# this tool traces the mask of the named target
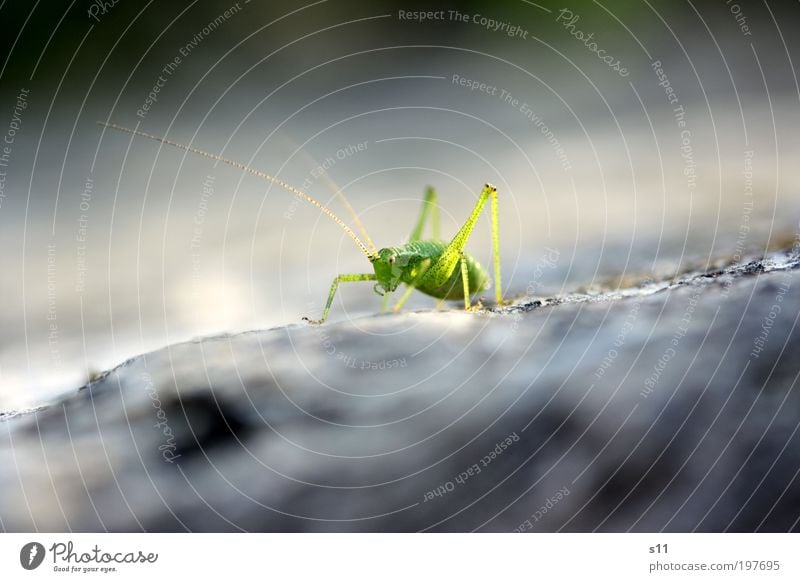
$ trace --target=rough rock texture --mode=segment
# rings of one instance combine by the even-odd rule
[[[800,529],[800,453],[798,375],[800,284],[797,255],[778,252],[762,260],[661,283],[644,282],[619,291],[531,301],[484,313],[430,312],[364,318],[323,327],[296,326],[211,338],[173,346],[129,360],[68,398],[43,409],[0,417],[0,527],[7,531],[151,530],[371,531],[375,530],[604,531],[783,531]]]

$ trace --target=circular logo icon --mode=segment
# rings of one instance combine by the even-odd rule
[[[37,542],[29,542],[23,546],[20,552],[20,562],[23,568],[27,570],[33,570],[40,566],[45,557],[45,549],[43,545]]]

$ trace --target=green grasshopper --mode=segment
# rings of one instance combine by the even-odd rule
[[[314,205],[340,226],[363,252],[372,265],[374,273],[340,274],[333,280],[322,316],[319,320],[303,319],[313,324],[321,324],[327,319],[336,292],[340,283],[375,281],[374,291],[386,299],[403,283],[408,287],[392,309],[398,312],[415,289],[440,300],[463,300],[465,309],[472,310],[471,297],[489,288],[491,281],[487,272],[464,248],[487,201],[491,198],[493,256],[496,303],[503,304],[501,285],[498,226],[498,190],[490,184],[485,185],[471,214],[450,242],[439,239],[439,212],[436,193],[432,188],[427,188],[420,215],[407,243],[399,246],[377,249],[349,203],[343,199],[368,244],[369,249],[345,222],[317,200],[284,181],[235,161],[155,135],[105,122],[97,122],[102,126],[146,138],[224,163],[273,183]],[[434,238],[422,241],[422,234],[429,214]]]

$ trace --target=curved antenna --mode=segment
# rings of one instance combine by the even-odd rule
[[[341,227],[359,247],[368,259],[374,256],[350,228],[337,216],[333,212],[309,195],[289,184],[264,172],[218,155],[173,141],[163,137],[110,123],[99,121],[96,124],[112,129],[143,137],[221,162],[251,174],[265,179],[287,190],[317,207]]]
[[[326,170],[320,176],[323,180],[328,188],[334,192],[350,215],[360,232],[363,236],[372,254],[376,255],[378,251],[370,237],[363,223],[348,200],[333,179],[328,174]],[[292,145],[307,162],[319,168],[320,165],[311,154],[301,149],[289,138],[284,135],[284,139]]]

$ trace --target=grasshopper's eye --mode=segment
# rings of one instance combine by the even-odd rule
[[[394,256],[390,256],[388,259],[388,263],[390,264],[394,264],[396,259],[396,257]]]

